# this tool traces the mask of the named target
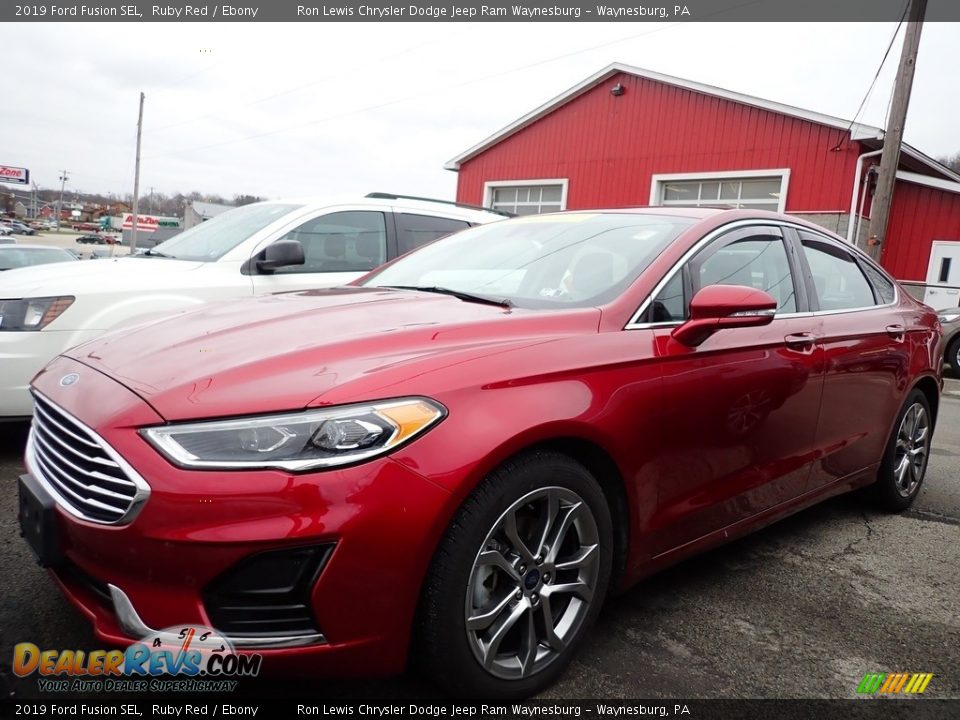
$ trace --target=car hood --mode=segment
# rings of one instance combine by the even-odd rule
[[[156,287],[167,287],[169,278],[202,267],[207,263],[159,258],[123,258],[110,259],[106,258],[93,261],[71,262],[17,268],[4,273],[0,278],[0,298],[42,297],[56,295],[78,295],[86,292],[101,291],[105,288],[117,291],[150,289]]]
[[[579,333],[597,333],[600,311],[594,308],[560,312],[518,310],[464,301],[448,296],[385,289],[349,287],[282,294],[216,303],[120,329],[68,351],[66,355],[114,378],[146,400],[164,419],[175,420],[290,410],[321,404],[332,404],[435,391],[437,384],[426,379],[427,374],[453,369],[461,373],[464,365],[477,359]]]

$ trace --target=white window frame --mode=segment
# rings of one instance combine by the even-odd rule
[[[652,206],[664,206],[663,195],[666,184],[673,181],[702,181],[735,180],[766,178],[774,178],[779,177],[781,183],[778,203],[776,211],[781,213],[785,212],[788,187],[791,172],[789,168],[773,169],[684,173],[652,174],[650,192],[648,204]]]
[[[514,180],[488,181],[484,182],[484,207],[489,208],[493,208],[493,192],[495,188],[510,187],[528,187],[530,186],[561,185],[560,211],[565,211],[567,208],[567,201],[569,178],[554,178],[552,179],[536,179]]]

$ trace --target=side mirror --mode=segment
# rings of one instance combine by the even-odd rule
[[[302,265],[306,262],[303,247],[300,242],[293,240],[280,240],[264,248],[255,262],[257,270],[263,272],[271,272],[278,268],[296,265]]]
[[[712,285],[702,289],[692,298],[690,306],[690,319],[672,332],[672,338],[689,347],[697,347],[717,331],[730,328],[763,326],[771,323],[776,313],[777,301],[766,292],[751,287],[736,285]]]

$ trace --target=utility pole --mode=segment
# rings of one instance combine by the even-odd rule
[[[152,185],[150,188],[149,202],[150,204],[150,212],[151,217],[154,213],[154,204],[153,206],[154,196],[153,198],[154,189]]]
[[[911,0],[908,19],[897,77],[895,83],[890,113],[887,123],[876,190],[872,202],[867,244],[871,257],[879,259],[887,228],[893,196],[906,117],[908,108],[927,0]]]
[[[68,179],[68,170],[63,170],[60,177],[61,187],[59,199],[57,207],[56,224],[56,231],[58,234],[60,230],[61,216],[65,183]]]
[[[145,96],[142,91],[140,95],[136,147],[135,174],[133,200],[130,255],[134,254],[137,246],[137,233],[139,200],[139,186],[140,164],[141,140],[142,131],[143,109]]]

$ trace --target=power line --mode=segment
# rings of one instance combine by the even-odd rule
[[[873,90],[901,28],[906,17],[911,0],[907,0],[899,21],[891,37],[883,57],[869,86],[856,112],[845,131],[840,137],[836,145],[830,149],[835,151],[840,149],[844,137],[849,134],[852,128],[865,106]]]

